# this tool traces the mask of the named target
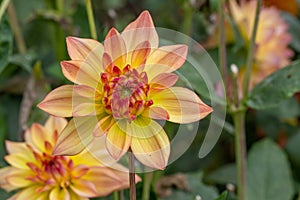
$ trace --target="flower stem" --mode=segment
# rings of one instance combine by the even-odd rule
[[[91,0],[86,0],[86,9],[88,17],[89,24],[91,35],[92,38],[96,40],[97,40],[97,35],[95,23],[94,18],[92,6]]]
[[[130,200],[136,200],[136,196],[135,179],[135,171],[134,158],[134,154],[132,152],[130,147],[128,151],[129,155],[129,174],[130,190]]]
[[[115,191],[113,194],[113,200],[124,200],[123,195],[123,190],[119,190],[121,191]]]
[[[14,34],[15,40],[16,38],[16,43],[19,53],[24,54],[26,51],[26,47],[23,35],[21,30],[19,24],[16,14],[15,9],[13,3],[14,2],[10,2],[7,9],[9,17],[10,23],[11,26]]]
[[[247,100],[249,87],[250,77],[251,73],[253,64],[254,56],[255,44],[257,29],[259,20],[259,16],[261,5],[261,0],[257,0],[257,2],[255,14],[254,24],[251,36],[250,44],[248,53],[247,58],[246,70],[245,77],[243,85],[243,98]]]
[[[10,2],[10,0],[3,0],[0,6],[0,23],[1,21],[1,20]]]
[[[153,177],[153,172],[149,172],[144,174],[143,187],[142,200],[149,200],[149,198],[151,186],[152,181]]]
[[[237,110],[237,112],[233,113],[233,117],[235,129],[235,150],[237,169],[238,199],[241,200],[245,200],[246,198],[246,148],[245,127],[245,111],[243,110]]]

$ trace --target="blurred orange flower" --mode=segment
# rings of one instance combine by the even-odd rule
[[[108,32],[103,45],[95,40],[67,37],[67,48],[72,61],[62,61],[61,66],[65,77],[78,85],[68,85],[62,86],[49,93],[46,97],[37,107],[53,115],[67,117],[73,116],[73,119],[62,134],[54,151],[56,155],[66,154],[71,155],[78,153],[95,138],[105,135],[106,139],[106,147],[116,161],[130,149],[138,160],[145,165],[153,168],[164,169],[167,164],[170,151],[170,143],[167,135],[159,123],[153,119],[166,120],[178,123],[190,123],[202,119],[212,111],[210,107],[204,104],[195,93],[187,89],[179,87],[172,87],[178,79],[177,75],[171,73],[180,67],[185,61],[187,53],[187,45],[175,45],[158,47],[158,36],[149,12],[145,10],[136,20],[128,25],[121,34],[114,27]]]
[[[101,166],[97,160],[86,151],[74,156],[52,156],[53,147],[56,145],[57,138],[67,123],[66,119],[54,117],[50,117],[44,126],[37,124],[33,124],[30,129],[25,132],[25,142],[15,142],[7,141],[6,146],[9,154],[4,158],[11,166],[0,169],[0,177],[1,175],[0,187],[8,191],[19,189],[20,191],[11,197],[10,200],[23,200],[27,199],[44,200],[87,200],[91,197],[105,196],[113,191],[129,187],[128,173]],[[125,170],[122,166],[115,164],[120,169]]]
[[[250,82],[250,88],[251,88],[273,72],[283,67],[288,65],[290,63],[290,59],[293,55],[293,52],[287,47],[291,41],[291,35],[287,32],[288,26],[285,21],[281,18],[279,10],[273,7],[267,8],[263,7],[261,10],[260,15],[257,32],[256,41],[256,46],[254,59],[255,59]],[[253,0],[248,2],[244,2],[240,5],[237,4],[235,0],[230,0],[230,10],[235,22],[238,26],[241,33],[247,42],[250,40],[254,24],[254,18],[256,6],[256,0]],[[242,83],[245,70],[243,66],[240,70],[239,82]]]
[[[270,7],[275,6],[277,9],[288,12],[293,15],[298,15],[299,11],[299,2],[298,4],[297,0],[284,0],[286,1],[280,0],[263,0],[263,6],[266,7]]]

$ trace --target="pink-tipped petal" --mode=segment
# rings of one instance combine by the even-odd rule
[[[170,117],[169,121],[177,123],[189,123],[197,121],[203,118],[212,112],[212,108],[203,103],[197,95],[193,92],[185,88],[177,87],[173,87],[164,90],[158,93],[152,94],[154,95],[150,97],[153,101],[153,106],[161,107],[165,109],[168,113]]]
[[[86,148],[93,139],[92,131],[97,123],[97,119],[94,117],[79,117],[77,118],[73,118],[68,124],[61,134],[60,134],[56,145],[53,151],[53,155],[74,155],[79,153],[85,148]]]
[[[70,186],[70,187],[74,192],[80,196],[85,197],[93,197],[97,196],[97,191],[95,186],[92,182],[85,180],[80,179],[76,179],[74,180],[73,180],[71,185]]]
[[[51,142],[56,142],[57,137],[56,139],[55,131],[58,134],[65,128],[68,122],[65,118],[56,117],[52,116],[49,116],[49,117],[45,124],[45,129],[49,132],[51,136],[50,137],[49,136],[50,140],[47,140],[53,144],[55,144]]]
[[[170,153],[170,145],[168,137],[164,130],[161,127],[161,131],[158,133],[153,133],[153,137],[143,138],[132,137],[132,141],[131,148],[134,155],[140,162],[149,167],[162,170],[166,167]],[[154,130],[150,129],[149,128],[149,133]]]
[[[129,148],[131,141],[131,137],[127,132],[126,134],[127,129],[127,125],[121,124],[124,123],[128,123],[126,122],[117,122],[110,128],[107,134],[106,141],[106,147],[109,152],[111,155],[115,160],[119,160],[127,151]]]
[[[167,111],[164,109],[160,107],[150,106],[152,107],[150,107],[144,111],[142,115],[145,117],[150,117],[151,119],[164,120],[169,120],[170,118],[170,117]]]
[[[19,153],[23,153],[27,151],[28,151],[28,149],[25,143],[21,142],[23,143],[19,142],[15,142],[6,140],[5,143],[6,148],[8,153],[10,154]]]
[[[60,87],[59,87],[49,93],[42,102],[38,104],[38,107],[42,110],[52,115],[60,117],[68,117],[72,116],[72,107],[73,85],[65,85]]]
[[[136,20],[129,24],[124,30],[121,34],[126,44],[126,45],[128,52],[130,52],[134,50],[137,46],[139,44],[142,42],[147,41],[150,43],[151,48],[157,48],[158,46],[159,41],[158,36],[153,23],[150,13],[147,11],[143,11]]]
[[[72,60],[85,60],[85,59],[89,53],[91,53],[92,50],[98,47],[99,49],[99,47],[103,49],[103,48],[102,44],[95,40],[82,38],[72,37],[67,37],[66,41],[67,43],[67,47],[69,55],[70,56]]]
[[[127,55],[126,51],[126,47],[122,37],[121,36],[118,31],[114,28],[112,28],[108,33],[104,41],[104,48],[105,52],[109,54],[111,57],[114,64],[120,68],[121,68],[125,67],[126,61],[126,55]]]
[[[34,123],[30,128],[28,131],[26,131],[24,136],[27,143],[31,145],[36,149],[37,149],[42,152],[45,152],[45,142],[51,142],[51,144],[54,144],[55,142],[53,136],[54,132],[50,132],[42,126],[40,124]]]
[[[170,46],[163,46],[157,49],[156,49],[148,56],[145,67],[145,72],[146,70],[149,80],[151,80],[158,75],[162,73],[168,73],[174,71],[180,67],[181,67],[184,62],[185,62],[188,50],[188,47],[185,45],[172,45]]]
[[[73,60],[69,61],[62,61],[61,64],[62,71],[65,77],[69,80],[75,83],[89,86],[94,88],[97,87],[98,81],[100,74],[100,73],[96,71],[86,62],[80,61]]]
[[[178,78],[179,77],[175,74],[171,73],[162,73],[154,77],[151,81],[150,85],[152,89],[156,90],[160,90],[171,87],[177,82]]]

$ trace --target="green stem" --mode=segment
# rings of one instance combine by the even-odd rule
[[[151,185],[153,177],[153,172],[149,172],[144,174],[143,187],[142,200],[149,200],[150,194]]]
[[[92,38],[96,40],[97,40],[97,35],[95,23],[94,18],[92,6],[91,0],[86,0],[86,7],[88,18],[89,24],[91,35]]]
[[[113,194],[113,200],[124,200],[123,195],[123,190],[119,190],[121,191],[115,191]]]
[[[17,47],[19,52],[22,54],[24,54],[26,51],[26,46],[22,32],[20,28],[20,27],[16,14],[15,9],[13,3],[14,2],[10,2],[7,9],[9,17],[10,24],[13,31],[16,42]]]
[[[0,6],[0,23],[1,21],[1,20],[10,2],[10,0],[3,0]]]
[[[238,200],[245,200],[246,198],[246,148],[245,127],[245,112],[244,110],[240,111],[239,110],[233,114],[233,117],[235,129],[235,152],[236,156],[237,174],[237,182],[238,196]]]
[[[261,0],[257,0],[257,2],[255,14],[254,25],[251,36],[250,44],[248,53],[247,58],[246,70],[245,77],[243,85],[243,98],[246,99],[247,99],[248,95],[249,85],[252,68],[253,64],[254,56],[255,44],[257,29],[259,20],[259,16],[261,5]]]
[[[189,2],[185,2],[183,6],[184,14],[183,28],[183,32],[187,35],[190,35],[191,31],[192,20],[193,14],[193,7],[191,6]]]
[[[132,152],[130,147],[128,151],[129,155],[129,174],[130,190],[130,200],[136,200],[136,196],[135,179],[135,171],[134,158],[134,154]]]
[[[218,51],[219,57],[219,63],[221,67],[222,76],[224,81],[225,87],[227,88],[226,93],[227,99],[230,99],[227,97],[230,97],[230,91],[229,79],[227,69],[226,50],[226,44],[225,37],[226,39],[225,28],[225,21],[224,16],[225,6],[225,2],[224,0],[220,0],[219,3],[218,7],[219,25],[218,23],[219,29],[219,47]]]

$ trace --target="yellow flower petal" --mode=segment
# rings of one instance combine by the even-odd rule
[[[126,153],[130,145],[131,141],[131,136],[127,133],[126,132],[127,126],[126,122],[122,120],[122,121],[116,123],[110,128],[106,138],[106,147],[107,149],[114,159],[119,160],[123,154],[124,155]]]
[[[188,50],[188,47],[185,45],[172,45],[168,46],[163,46],[154,50],[153,51],[148,57],[146,62],[145,69],[149,79],[150,80],[158,75],[162,73],[166,73],[174,71],[180,67],[181,67],[184,62],[185,62]]]
[[[100,74],[100,72],[99,71],[95,71],[93,67],[87,62],[71,60],[72,61],[62,61],[61,64],[62,71],[65,77],[69,80],[75,83],[80,84],[86,85],[94,88],[97,87],[98,82]]]
[[[74,155],[82,151],[93,139],[92,131],[97,123],[97,119],[94,117],[79,117],[77,118],[73,118],[68,124],[61,134],[60,134],[56,145],[53,151],[53,155]]]
[[[73,109],[73,117],[88,116],[95,116],[104,112],[105,112],[103,105],[99,104],[95,104],[95,102],[85,102],[87,103],[82,103],[78,105],[76,105]]]
[[[35,189],[38,187],[29,187],[25,189],[24,189],[9,199],[10,200],[21,200],[32,199],[36,199],[42,194],[36,193]]]
[[[28,152],[23,153],[25,152],[20,153],[10,154],[6,156],[5,155],[5,159],[10,165],[19,169],[29,169],[28,165],[27,167],[27,162],[34,162],[35,160],[35,159],[32,153],[27,151]]]
[[[132,52],[139,44],[145,41],[149,41],[151,48],[157,48],[158,46],[159,41],[158,36],[153,23],[150,13],[147,11],[143,11],[136,20],[129,24],[124,30],[121,34],[126,44],[127,50],[128,52]]]
[[[40,124],[34,123],[30,128],[30,129],[26,131],[24,136],[27,143],[28,143],[41,152],[45,152],[45,142],[47,141],[52,143],[50,144],[54,144],[53,137],[54,132],[50,132],[42,126]]]
[[[5,190],[9,192],[18,188],[17,186],[12,185],[8,182],[6,177],[7,177],[17,168],[9,167],[4,167],[0,169],[0,177],[3,177],[0,180],[0,187]]]
[[[70,194],[67,189],[58,187],[55,187],[55,188],[51,190],[49,197],[49,200],[72,200],[70,196]]]
[[[50,133],[50,135],[47,139],[47,140],[54,148],[55,142],[56,144],[57,138],[58,136],[61,132],[66,126],[68,122],[66,119],[52,116],[49,116],[48,120],[46,121],[45,126],[44,126],[46,130]]]
[[[197,121],[203,118],[212,112],[212,108],[203,103],[197,95],[193,92],[185,88],[177,87],[172,87],[155,94],[149,97],[153,100],[153,106],[161,107],[165,109],[168,113],[170,117],[169,121],[177,123],[189,123]]]
[[[158,133],[154,132],[152,137],[143,138],[139,137],[132,137],[131,149],[134,154],[134,155],[140,162],[149,167],[157,169],[162,169],[162,170],[166,167],[170,153],[170,145],[168,137],[164,130],[161,127],[161,131]],[[154,130],[149,127],[149,135]]]
[[[11,185],[15,187],[21,188],[23,187],[27,187],[33,184],[33,182],[29,180],[26,179],[27,176],[32,174],[30,170],[29,169],[27,170],[15,170],[8,175],[6,177],[7,182]]]
[[[71,185],[70,186],[71,189],[77,194],[83,197],[93,197],[97,196],[97,191],[95,186],[92,182],[85,180],[80,179],[77,179],[73,180]],[[98,178],[100,178],[99,176]]]
[[[101,49],[101,46],[103,50],[103,48],[102,44],[95,40],[89,39],[80,38],[74,37],[67,37],[67,39],[66,39],[69,56],[70,56],[72,60],[85,60],[85,59],[89,53],[91,53],[92,50],[97,48]]]
[[[104,48],[105,52],[109,54],[111,57],[114,64],[120,68],[121,68],[125,67],[126,63],[126,55],[127,55],[125,43],[124,43],[123,39],[119,33],[115,28],[112,28],[108,33],[104,41]]]
[[[137,46],[132,53],[131,58],[131,67],[136,68],[143,64],[145,64],[147,56],[149,55],[151,49],[150,44],[148,41],[145,41],[141,43],[137,45]]]
[[[160,74],[159,74],[152,79],[150,83],[150,86],[152,90],[160,90],[171,87],[177,82],[178,78],[179,77],[175,74],[171,73],[162,73]]]
[[[107,132],[115,122],[115,121],[112,115],[109,115],[104,117],[100,120],[99,121],[95,127],[95,129],[93,131],[94,136],[97,137],[101,136],[107,133]]]
[[[59,87],[49,93],[42,102],[38,104],[38,107],[44,111],[50,114],[61,117],[68,117],[72,116],[72,101],[73,89],[73,85],[66,85]]]
[[[161,125],[160,125],[155,121],[149,118],[141,116],[138,116],[135,120],[130,123],[130,130],[131,130],[129,134],[134,137],[137,138],[142,138],[144,139],[152,137],[156,134],[159,134],[162,130],[163,129]]]
[[[169,120],[170,118],[170,117],[167,111],[164,109],[160,107],[159,107],[152,106],[144,110],[144,112],[142,114],[143,117],[147,117],[152,119],[163,120]]]

